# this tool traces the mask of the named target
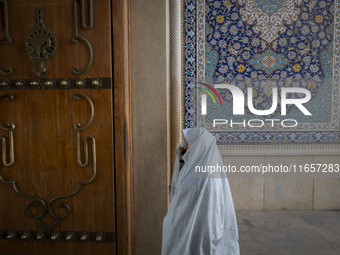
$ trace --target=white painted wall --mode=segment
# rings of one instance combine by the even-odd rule
[[[239,210],[332,210],[340,210],[340,178],[315,178],[311,175],[306,175],[299,177],[291,173],[289,178],[268,178],[258,177],[254,178],[234,177],[229,178],[229,181],[234,200],[235,208]],[[273,165],[306,164],[340,164],[340,157],[336,155],[329,156],[325,155],[319,155],[309,156],[305,155],[273,156],[223,156],[224,165],[231,164],[238,168],[242,165],[252,165],[269,164]],[[336,175],[340,177],[340,172]]]

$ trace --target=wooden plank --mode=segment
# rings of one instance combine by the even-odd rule
[[[122,255],[131,255],[134,253],[133,240],[133,204],[132,169],[132,144],[131,105],[130,72],[130,16],[130,0],[117,0],[112,2],[112,19],[114,54],[113,59],[114,69],[114,112],[115,134],[115,156],[116,202],[117,234],[117,254]]]

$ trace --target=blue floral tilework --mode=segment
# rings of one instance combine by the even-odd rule
[[[339,42],[340,28],[338,15],[340,7],[338,0],[202,0],[186,0],[184,6],[184,83],[184,115],[186,127],[204,126],[215,135],[218,143],[331,143],[340,141],[339,136]],[[223,101],[223,107],[217,109],[208,102],[208,116],[200,116],[200,97],[202,90],[197,90],[198,82],[210,84],[233,84],[243,91],[246,99],[249,86],[253,88],[253,104],[256,109],[269,109],[272,103],[272,88],[295,87],[308,89],[312,96],[308,107],[313,110],[313,117],[307,117],[300,114],[294,106],[288,106],[286,118],[293,118],[299,120],[298,127],[288,130],[278,126],[269,127],[262,130],[258,129],[234,127],[212,127],[213,118],[231,118],[230,113],[233,99],[229,90],[223,89],[217,90]],[[281,118],[280,102],[276,111],[269,116],[255,116],[256,119]],[[246,106],[245,119],[251,118],[251,114]],[[291,96],[298,98],[299,94]]]

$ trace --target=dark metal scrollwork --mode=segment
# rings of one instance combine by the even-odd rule
[[[73,97],[73,99],[78,101],[79,100],[81,96],[82,97],[87,101],[90,106],[91,111],[90,118],[86,125],[82,128],[80,123],[76,123],[74,126],[75,131],[76,129],[77,145],[77,161],[79,166],[84,167],[88,166],[89,160],[88,146],[88,142],[91,141],[92,143],[92,153],[94,149],[95,151],[95,140],[94,138],[90,136],[85,138],[84,141],[84,145],[85,161],[83,164],[81,157],[81,152],[80,145],[81,147],[80,136],[80,132],[81,132],[89,127],[92,123],[94,116],[94,107],[92,102],[88,96],[84,94],[80,93],[76,93]]]
[[[8,13],[8,9],[7,2],[4,0],[0,0],[0,4],[4,5],[3,6],[4,27],[5,32],[5,36],[2,38],[0,38],[0,41],[5,41],[6,46],[7,45],[10,45],[12,41],[9,35],[9,28]],[[6,70],[0,69],[0,74],[9,76],[9,75],[13,74],[13,69],[10,67],[9,66]],[[1,18],[1,14],[0,16]]]
[[[83,128],[80,123],[76,123],[74,126],[76,132],[77,154],[77,161],[79,166],[84,167],[88,166],[89,162],[89,154],[88,143],[91,142],[92,162],[92,175],[90,179],[78,182],[76,189],[71,193],[54,197],[48,203],[40,197],[24,193],[20,191],[16,181],[6,179],[2,176],[1,167],[0,170],[0,180],[6,184],[12,184],[13,188],[18,195],[34,200],[27,203],[24,208],[26,215],[35,220],[40,226],[46,230],[54,228],[64,219],[70,215],[70,206],[64,201],[62,201],[57,204],[58,208],[64,208],[65,213],[58,216],[53,210],[53,206],[56,201],[59,200],[71,197],[79,193],[82,186],[93,182],[96,177],[97,172],[96,163],[96,145],[94,137],[90,136],[84,138],[84,146],[85,162],[83,163],[81,159],[80,146],[80,133],[91,125],[94,117],[94,107],[93,103],[89,97],[82,93],[75,93],[73,99],[78,101],[81,97],[86,100],[90,107],[91,111],[89,120]],[[10,142],[10,161],[7,161],[6,148],[6,140],[4,137],[0,137],[2,144],[2,161],[5,166],[10,166],[14,164],[14,151],[13,134],[15,127],[14,123],[7,126],[0,122],[0,128],[9,132]],[[54,220],[54,224],[47,225],[42,222],[43,217],[48,213]],[[32,213],[31,208],[42,207],[42,212],[39,214]],[[9,102],[13,100],[13,95],[8,94],[0,96],[0,99],[7,97]]]
[[[30,32],[26,39],[26,45],[27,55],[33,63],[33,67],[32,71],[40,77],[46,77],[47,73],[46,69],[43,65],[45,61],[53,56],[56,50],[57,44],[56,38],[53,32],[47,28],[43,22],[44,14],[43,9],[39,8],[36,10],[36,14],[38,21],[33,31]]]
[[[77,5],[77,1],[79,0],[74,0],[73,3],[73,11],[74,31],[74,35],[71,40],[72,44],[78,44],[79,40],[83,42],[86,46],[88,48],[89,54],[89,59],[87,64],[84,69],[80,70],[81,69],[77,66],[72,69],[73,74],[80,75],[86,72],[90,67],[92,63],[93,59],[93,52],[92,47],[89,41],[85,38],[79,35],[78,24]],[[89,24],[87,25],[86,26],[85,17],[85,0],[80,0],[81,10],[81,26],[83,30],[89,30],[93,28],[93,4],[92,0],[88,0],[89,2],[89,16],[88,20]]]
[[[9,135],[9,152],[10,156],[9,157],[9,162],[7,159],[7,151],[6,138],[1,136],[0,138],[2,145],[2,160],[4,165],[8,167],[14,164],[14,133],[15,127],[14,123],[7,125],[6,125],[1,122],[0,123],[0,128],[5,131],[8,131]],[[4,98],[7,98],[9,102],[14,100],[14,96],[11,94],[0,95],[0,100]],[[0,178],[2,181],[1,173],[0,171]]]

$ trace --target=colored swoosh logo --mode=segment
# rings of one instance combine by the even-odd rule
[[[219,101],[222,107],[222,101],[219,95],[215,89],[211,86],[207,84],[201,82],[197,82],[200,84],[205,86],[211,90],[212,90],[219,100]],[[207,90],[203,88],[197,87],[200,89],[206,92],[213,100],[215,104],[216,106],[217,104],[217,103],[213,95]]]

